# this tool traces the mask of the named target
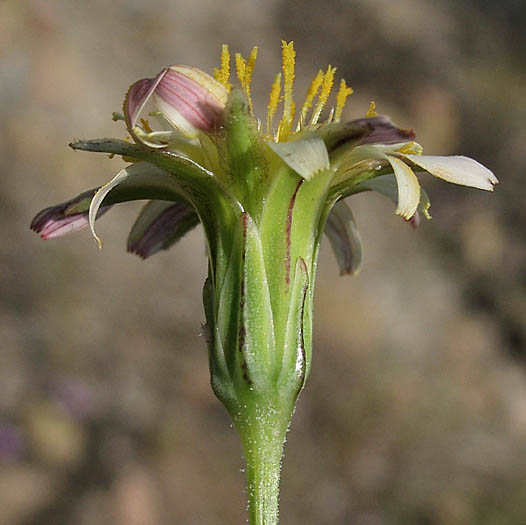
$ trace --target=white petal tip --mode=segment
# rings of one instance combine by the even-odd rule
[[[494,187],[499,181],[493,172],[475,160],[464,156],[446,156],[402,155],[404,157],[431,174],[437,177],[452,183],[468,186],[487,191],[493,191]]]
[[[412,215],[410,212],[401,210],[396,210],[395,214],[400,216],[406,220],[410,220],[413,217],[414,213]]]
[[[420,186],[417,178],[412,170],[401,160],[395,157],[387,156],[392,167],[397,182],[398,190],[398,204],[396,214],[401,216],[408,221],[415,213],[418,207],[420,200]]]

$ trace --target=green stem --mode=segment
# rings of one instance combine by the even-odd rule
[[[248,486],[249,518],[250,525],[274,525],[278,524],[279,502],[279,487],[282,456],[286,433],[292,413],[292,409],[284,411],[278,404],[272,404],[267,402],[262,404],[256,403],[247,416],[245,412],[242,420],[236,421],[236,426],[239,432],[243,446],[246,465],[246,470]]]

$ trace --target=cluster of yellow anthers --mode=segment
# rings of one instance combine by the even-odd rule
[[[300,131],[306,127],[316,125],[326,104],[332,90],[336,68],[329,66],[325,72],[319,69],[308,90],[304,102],[298,115],[296,128],[293,132],[293,123],[296,116],[296,105],[293,98],[293,87],[295,72],[295,53],[293,42],[282,41],[282,71],[276,75],[270,91],[266,124],[266,134],[268,139],[272,139],[277,142],[288,140],[293,133]],[[250,111],[252,112],[252,102],[250,88],[251,81],[258,50],[257,46],[254,46],[247,60],[239,53],[235,53],[235,64],[237,76],[249,102]],[[222,45],[221,66],[214,70],[214,78],[229,90],[231,89],[230,78],[230,53],[227,45]],[[332,108],[329,114],[328,122],[339,122],[347,97],[353,93],[352,88],[347,86],[342,78],[336,98],[336,106]],[[276,128],[272,125],[281,101],[283,102],[283,109],[282,116]],[[374,107],[372,103],[368,116],[374,115]]]

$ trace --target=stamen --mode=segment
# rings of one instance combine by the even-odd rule
[[[294,117],[293,90],[293,85],[295,73],[295,53],[293,41],[287,43],[282,40],[282,67],[284,83],[284,102],[283,115],[278,129],[279,131],[279,140],[285,140],[289,137]]]
[[[240,53],[236,53],[235,56],[236,70],[238,78],[242,88],[246,95],[248,100],[250,111],[252,114],[252,102],[250,88],[250,84],[252,79],[252,75],[257,55],[258,47],[254,46],[249,56],[248,63]]]
[[[306,120],[307,113],[312,106],[313,101],[318,92],[323,80],[324,74],[322,70],[319,70],[317,74],[314,78],[309,88],[304,102],[301,111],[300,115],[300,119],[298,123],[298,131],[302,128]]]
[[[376,103],[373,101],[371,101],[369,107],[369,108],[365,116],[368,117],[374,117],[378,116],[378,113],[376,111]]]
[[[148,120],[143,118],[140,119],[140,120],[143,130],[147,133],[152,133],[153,131],[149,124]]]
[[[327,70],[324,75],[320,93],[318,99],[317,103],[314,110],[309,125],[317,124],[322,111],[327,101],[331,91],[334,79],[336,68],[333,68],[329,65]]]
[[[228,45],[224,44],[222,45],[221,60],[221,65],[220,69],[214,68],[214,78],[223,85],[229,90],[231,89],[231,84],[229,83],[230,75],[230,55]]]
[[[412,141],[397,149],[396,151],[403,154],[409,154],[420,155],[423,153],[423,149],[421,145],[414,141]]]
[[[242,88],[245,90],[245,82],[246,66],[246,62],[244,58],[242,57],[241,53],[235,53],[235,63],[237,76]]]
[[[347,86],[345,81],[343,78],[340,82],[340,87],[337,96],[337,102],[336,109],[334,115],[334,122],[338,122],[341,120],[341,116],[347,99],[349,95],[353,94],[353,89]]]
[[[281,90],[281,73],[278,73],[275,78],[271,88],[269,99],[267,117],[267,133],[271,138],[273,134],[272,123],[280,100]]]
[[[252,76],[256,60],[257,59],[258,47],[254,46],[252,49],[245,67],[245,75],[244,79],[245,85],[245,90],[248,100],[249,104],[250,112],[253,113],[253,109],[251,95],[250,87],[252,79]]]
[[[249,86],[251,82],[252,78],[252,75],[257,57],[258,49],[257,45],[256,47],[255,45],[252,49],[250,54],[248,60],[246,68],[246,80],[247,86]]]

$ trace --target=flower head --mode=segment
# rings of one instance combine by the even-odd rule
[[[313,283],[321,237],[325,231],[335,252],[341,273],[356,274],[362,262],[361,238],[346,197],[373,190],[395,201],[397,214],[416,227],[421,213],[429,220],[429,200],[417,177],[422,171],[451,182],[491,191],[498,180],[490,171],[469,157],[424,156],[413,131],[397,127],[388,117],[377,115],[373,102],[364,118],[342,122],[344,107],[353,90],[341,79],[329,110],[337,69],[330,66],[316,73],[302,103],[297,105],[294,92],[295,54],[293,43],[282,42],[282,68],[272,81],[266,118],[257,120],[250,90],[258,49],[254,47],[247,58],[236,52],[234,60],[237,83],[231,77],[229,47],[222,47],[221,64],[212,77],[194,67],[170,66],[153,78],[139,80],[130,86],[124,101],[124,114],[114,118],[123,120],[134,143],[110,138],[72,143],[72,148],[120,155],[131,163],[103,186],[39,213],[30,226],[48,240],[89,225],[98,243],[94,222],[115,203],[140,199],[150,200],[137,217],[128,241],[128,250],[144,258],[172,246],[180,238],[199,223],[204,227],[210,266],[204,297],[212,359],[214,390],[233,411],[242,390],[266,391],[271,377],[286,380],[293,398],[302,386],[310,366],[310,342]]]
[[[334,228],[347,214],[330,213],[335,203],[357,192],[376,191],[389,197],[397,204],[396,213],[416,225],[419,211],[429,218],[429,200],[421,188],[417,175],[426,172],[449,182],[490,190],[498,181],[490,171],[469,157],[422,156],[422,148],[415,140],[414,132],[396,127],[386,116],[378,116],[372,102],[366,117],[345,123],[341,122],[345,103],[353,91],[342,78],[335,96],[335,105],[323,116],[334,87],[336,68],[330,66],[316,73],[301,104],[296,103],[294,94],[295,54],[293,43],[282,42],[282,68],[271,85],[266,119],[255,119],[251,91],[251,84],[258,50],[255,46],[246,60],[239,52],[234,57],[237,84],[231,80],[231,59],[228,46],[223,45],[220,66],[211,76],[193,67],[173,66],[164,69],[154,78],[140,80],[131,85],[125,97],[123,120],[137,147],[116,141],[75,143],[73,148],[112,152],[134,161],[147,161],[124,170],[108,185],[102,187],[91,207],[89,222],[86,206],[95,192],[87,192],[68,202],[45,210],[35,217],[31,227],[46,239],[60,236],[83,227],[109,209],[108,203],[151,197],[166,203],[177,201],[177,206],[150,205],[140,214],[129,243],[129,250],[146,257],[174,243],[166,241],[181,237],[174,232],[185,232],[205,217],[194,198],[194,192],[219,191],[256,216],[283,170],[297,175],[300,180],[312,181],[322,173],[328,173],[325,197],[329,220],[326,230],[341,262],[345,259],[341,254],[356,249],[359,239],[353,235]],[[246,134],[244,141],[228,140],[238,133],[237,127]],[[180,217],[192,217],[181,230]],[[193,190],[188,190],[204,178],[208,182]],[[233,152],[234,142],[247,151]],[[348,272],[349,264],[343,264],[342,271]],[[157,123],[157,129],[152,129],[151,119]],[[182,182],[184,170],[189,178]],[[152,193],[151,185],[160,186]],[[122,191],[131,186],[133,191]]]
[[[39,213],[30,226],[48,240],[89,225],[97,240],[94,221],[118,202],[142,199],[150,200],[137,217],[128,241],[128,250],[144,258],[172,246],[180,238],[199,223],[204,227],[210,264],[209,280],[204,293],[214,366],[213,381],[215,390],[227,405],[235,406],[239,388],[265,389],[270,377],[281,377],[288,365],[293,374],[285,374],[296,396],[306,377],[310,364],[310,316],[314,276],[321,236],[325,231],[335,252],[342,273],[356,274],[362,262],[361,239],[346,197],[365,191],[376,191],[396,202],[396,212],[416,227],[421,213],[428,219],[430,202],[417,177],[422,171],[451,182],[491,191],[498,180],[490,171],[469,157],[424,156],[413,131],[397,127],[387,116],[377,116],[373,102],[364,118],[341,122],[345,105],[352,90],[342,78],[328,112],[337,69],[331,66],[316,73],[302,103],[297,105],[294,92],[295,52],[292,42],[282,42],[282,68],[272,81],[266,118],[257,120],[250,91],[258,50],[255,46],[247,58],[237,53],[234,58],[237,83],[231,77],[229,48],[223,45],[220,66],[211,76],[193,67],[169,66],[153,78],[139,80],[130,87],[123,102],[124,114],[114,118],[123,120],[134,143],[110,138],[72,143],[72,148],[120,155],[131,163],[103,186]],[[240,353],[226,351],[233,347],[242,349]]]
[[[415,226],[421,213],[429,219],[429,200],[417,177],[422,171],[451,182],[491,191],[498,180],[489,170],[470,158],[424,156],[412,130],[399,129],[388,117],[377,115],[373,103],[364,118],[341,122],[345,104],[353,89],[340,79],[334,105],[327,112],[337,70],[331,66],[316,73],[302,104],[297,106],[294,94],[295,54],[293,43],[282,42],[282,68],[272,81],[266,119],[256,119],[251,93],[251,84],[258,51],[255,46],[247,58],[237,53],[234,59],[237,83],[231,79],[229,49],[223,45],[220,66],[212,77],[195,68],[177,65],[165,69],[153,78],[140,80],[130,87],[124,102],[124,114],[113,117],[124,122],[133,142],[109,138],[71,143],[72,148],[120,155],[130,164],[103,186],[39,213],[30,226],[47,240],[89,225],[100,246],[101,242],[95,232],[95,220],[115,203],[140,199],[149,201],[139,214],[128,239],[128,250],[144,258],[169,247],[200,222],[206,237],[209,271],[203,292],[212,387],[231,414],[245,447],[250,497],[255,498],[262,486],[256,472],[267,449],[274,449],[272,484],[277,484],[281,448],[297,396],[303,387],[311,365],[313,289],[320,241],[325,231],[334,249],[341,273],[356,274],[362,262],[361,238],[346,197],[362,192],[374,190],[396,202],[396,213]],[[277,522],[275,511],[269,523]]]

